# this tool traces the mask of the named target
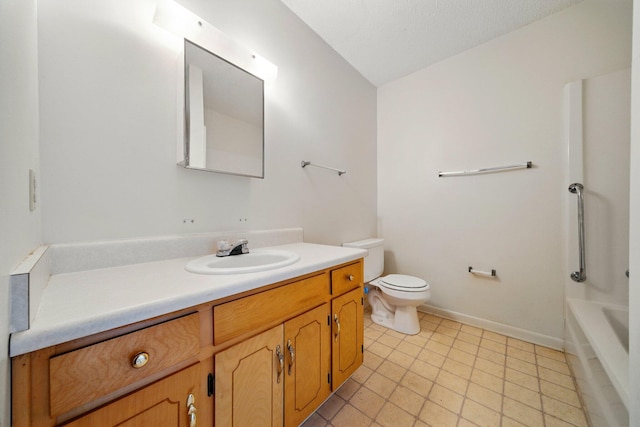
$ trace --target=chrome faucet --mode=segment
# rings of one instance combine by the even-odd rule
[[[235,244],[230,245],[225,241],[226,245],[219,245],[219,248],[215,255],[219,257],[224,257],[228,256],[245,254],[249,253],[248,243],[248,239],[239,239]]]

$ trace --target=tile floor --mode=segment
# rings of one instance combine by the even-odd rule
[[[428,314],[420,313],[422,332],[413,336],[404,335],[372,323],[369,314],[365,312],[365,350],[363,366],[302,425],[306,427],[348,427],[371,426],[398,427],[446,427],[450,426],[511,427],[584,427],[588,426],[564,353]]]

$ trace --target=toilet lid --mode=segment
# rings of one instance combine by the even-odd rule
[[[422,279],[412,276],[397,274],[391,274],[377,280],[379,285],[392,289],[408,292],[417,292],[429,289],[429,285]]]

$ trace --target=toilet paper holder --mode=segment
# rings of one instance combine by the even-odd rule
[[[474,269],[472,268],[474,267],[470,266],[468,268],[468,272],[475,275],[481,275],[485,276],[496,277],[497,273],[495,269],[491,269],[490,271],[483,271]]]

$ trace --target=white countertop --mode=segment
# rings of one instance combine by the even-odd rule
[[[292,265],[268,271],[233,275],[204,275],[187,272],[184,267],[187,262],[197,257],[184,258],[53,275],[50,277],[35,318],[29,329],[12,334],[10,340],[10,357],[15,356],[176,311],[313,272],[365,257],[367,252],[361,249],[305,243],[294,243],[270,248],[292,251],[300,255],[300,260]]]

